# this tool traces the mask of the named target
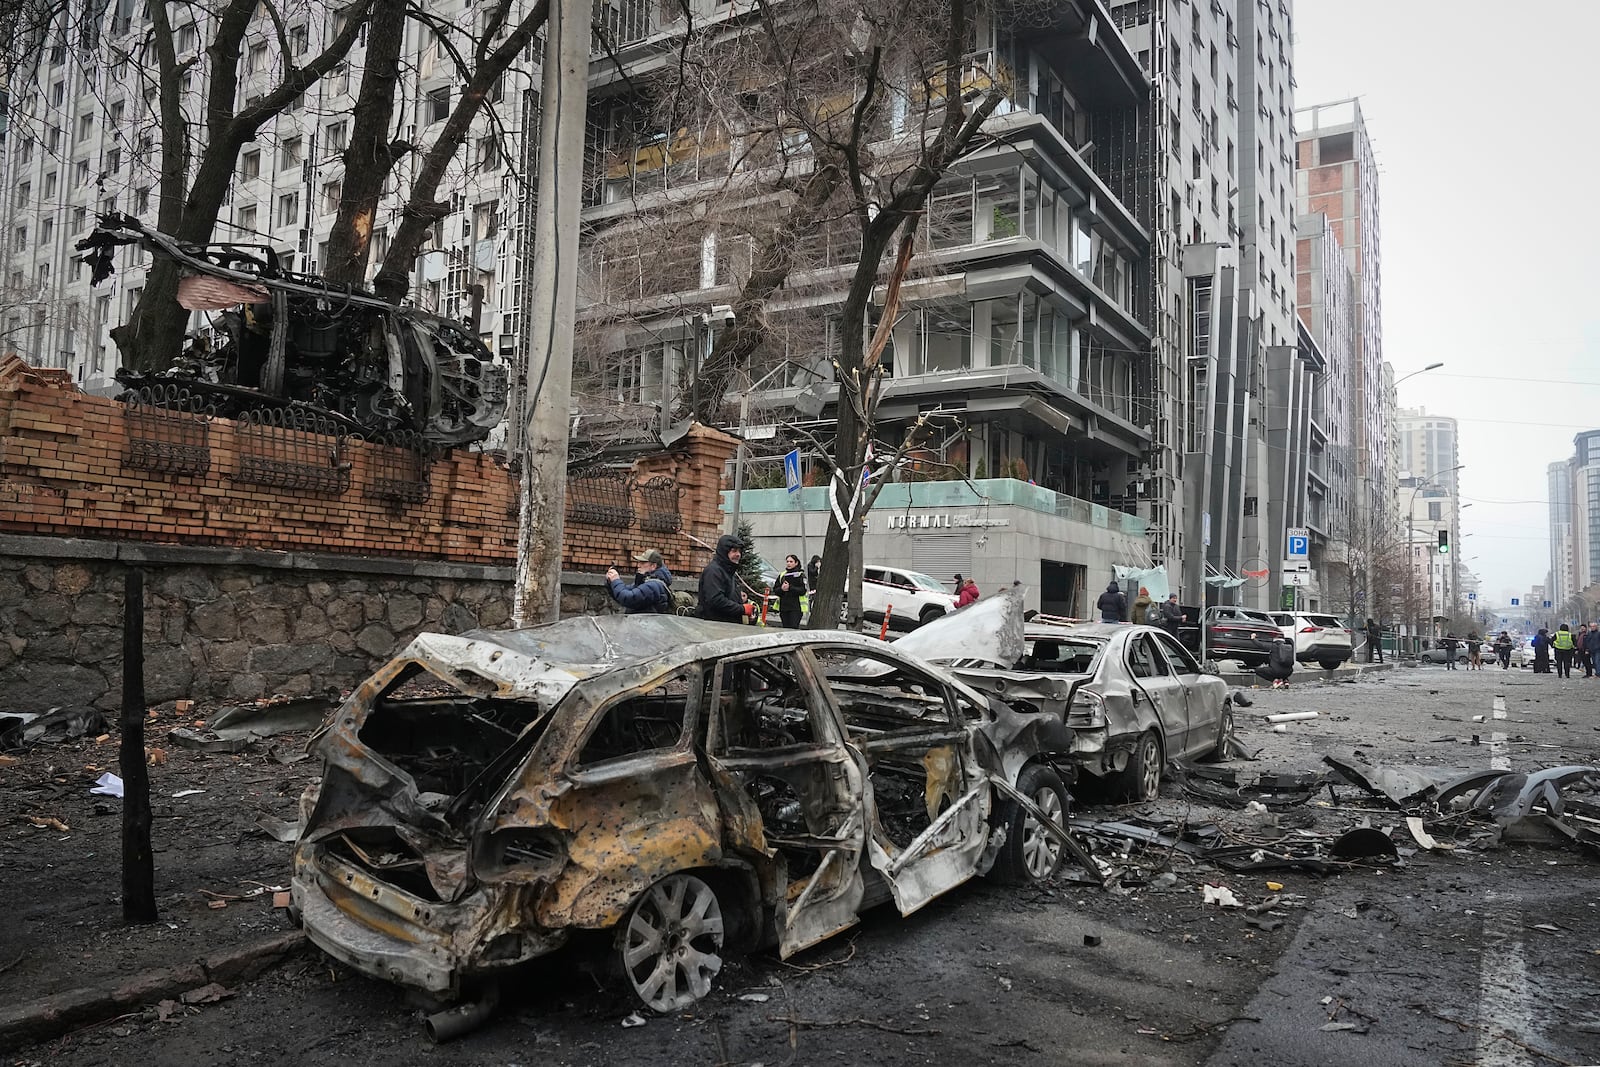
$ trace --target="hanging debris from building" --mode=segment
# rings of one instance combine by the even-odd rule
[[[129,244],[178,263],[183,273],[176,298],[185,309],[217,312],[210,335],[196,335],[165,371],[152,373],[120,371],[116,380],[132,389],[177,379],[207,398],[218,415],[231,418],[266,408],[296,407],[323,414],[369,440],[398,433],[415,433],[430,446],[456,447],[483,440],[506,415],[508,371],[466,324],[390,304],[365,291],[331,288],[319,276],[295,273],[281,266],[278,253],[268,246],[227,243],[187,246],[122,214],[111,214],[79,245],[97,283],[112,272],[115,249]]]

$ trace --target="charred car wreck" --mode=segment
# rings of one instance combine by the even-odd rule
[[[785,957],[853,925],[865,908],[890,900],[905,915],[981,873],[1025,882],[1050,876],[1074,844],[1065,831],[1067,792],[1053,757],[1073,741],[1058,714],[1019,714],[905,650],[841,631],[762,631],[668,615],[580,617],[520,631],[422,636],[353,693],[314,742],[325,773],[304,799],[293,877],[293,901],[313,943],[362,972],[445,997],[463,997],[575,938],[588,937],[648,1008],[667,1013],[707,995],[728,953],[775,943]]]
[[[505,417],[508,371],[465,324],[391,304],[363,291],[333,288],[317,276],[288,272],[270,246],[227,243],[188,245],[145,227],[131,217],[112,213],[80,244],[97,283],[111,272],[114,249],[130,244],[177,263],[181,272],[176,299],[186,310],[220,312],[213,325],[217,344],[198,336],[158,375],[122,370],[117,379],[132,389],[177,381],[224,418],[278,406],[316,415],[367,439],[410,432],[424,445],[455,447],[482,440]]]

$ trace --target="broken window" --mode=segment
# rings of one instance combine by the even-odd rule
[[[1099,657],[1105,646],[1103,642],[1084,639],[1062,639],[1039,637],[1026,642],[1024,658],[1017,664],[1017,670],[1029,670],[1047,673],[1082,674],[1092,674],[1097,667]]]
[[[688,703],[693,671],[685,670],[644,692],[625,696],[603,710],[592,725],[576,760],[578,768],[587,768],[604,761],[674,749],[682,742],[688,714]]]
[[[1165,664],[1150,645],[1148,637],[1141,634],[1128,644],[1128,667],[1135,678],[1146,678],[1164,676],[1168,673]]]

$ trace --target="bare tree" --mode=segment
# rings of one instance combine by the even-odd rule
[[[343,60],[357,39],[373,0],[356,0],[342,11],[343,24],[322,50],[303,64],[287,20],[276,0],[225,0],[209,15],[209,39],[202,54],[178,57],[172,20],[175,10],[193,17],[187,6],[164,0],[147,5],[151,22],[135,56],[154,67],[161,161],[158,185],[157,228],[189,244],[209,242],[234,177],[241,150],[273,119]],[[127,367],[148,368],[168,365],[181,351],[188,314],[176,301],[178,272],[175,262],[157,256],[152,262],[131,319],[111,331]],[[258,9],[264,12],[278,51],[281,73],[276,84],[255,101],[238,106],[244,43]],[[191,120],[185,107],[185,77],[193,71],[204,75],[203,111],[197,122]]]

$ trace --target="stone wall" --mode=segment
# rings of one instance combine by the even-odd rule
[[[146,570],[146,695],[151,705],[183,697],[209,703],[350,688],[422,631],[450,632],[503,626],[509,617],[512,569],[422,561],[353,559],[321,555],[145,545],[74,539],[0,535],[0,711],[40,712],[56,706],[94,706],[108,711],[120,705],[123,577],[129,565]],[[562,613],[577,614],[614,610],[598,577],[568,573],[563,578]]]

